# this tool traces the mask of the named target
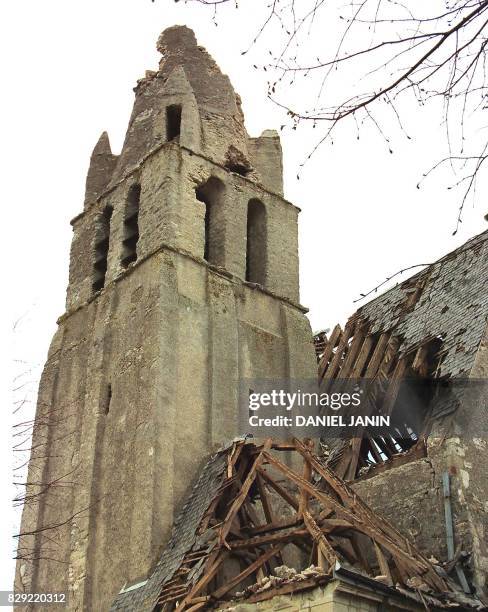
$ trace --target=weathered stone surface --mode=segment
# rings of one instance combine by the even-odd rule
[[[182,103],[182,128],[180,143],[195,152],[205,155],[225,166],[230,146],[238,154],[242,162],[249,167],[248,136],[245,128],[240,99],[235,93],[227,76],[221,73],[217,65],[204,48],[198,46],[193,32],[185,26],[176,26],[164,31],[158,40],[157,49],[162,55],[158,72],[140,80],[136,88],[136,98],[122,153],[115,172],[114,180],[118,179],[136,166],[149,151],[166,140],[165,109],[169,104]]]
[[[86,180],[85,199],[85,209],[97,201],[97,199],[106,189],[110,181],[119,157],[112,154],[109,139],[107,132],[103,132],[100,137],[91,155],[90,164]]]
[[[260,137],[254,138],[250,138],[248,142],[248,149],[253,164],[262,180],[262,184],[268,189],[278,194],[283,195],[283,176],[282,153],[280,139],[278,133],[274,130],[265,130]]]

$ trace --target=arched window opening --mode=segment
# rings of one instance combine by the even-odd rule
[[[125,212],[123,236],[123,247],[121,263],[124,268],[127,268],[129,264],[137,260],[137,245],[139,238],[139,229],[138,220],[141,189],[140,184],[133,184],[130,189],[127,199]]]
[[[204,251],[203,256],[206,261],[215,265],[224,266],[224,224],[223,211],[224,185],[220,180],[215,177],[210,177],[207,182],[196,188],[195,192],[197,200],[201,202],[205,205],[204,236]]]
[[[180,135],[181,129],[181,125],[182,105],[177,104],[166,107],[166,131],[167,141],[176,140]]]
[[[109,247],[110,227],[110,221],[113,210],[111,206],[106,206],[98,221],[96,232],[95,247],[94,273],[93,278],[92,288],[94,292],[98,291],[104,287],[107,268],[107,263]]]
[[[266,215],[266,209],[262,202],[256,199],[251,199],[248,204],[247,226],[246,265],[246,280],[255,283],[265,286],[266,280],[267,254],[267,238]]]

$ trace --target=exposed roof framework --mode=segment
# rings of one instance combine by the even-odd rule
[[[404,381],[413,379],[434,380],[468,377],[488,322],[488,293],[486,289],[488,274],[488,232],[484,232],[423,270],[357,310],[342,329],[338,324],[329,334],[322,332],[315,336],[319,381],[322,392],[340,391],[350,379],[365,381],[367,394],[362,404],[368,405],[371,413],[394,416],[398,395]],[[424,438],[429,435],[432,424],[439,415],[439,406],[445,416],[448,410],[445,402],[433,402],[435,394],[424,397],[425,411],[422,427],[414,427],[408,421],[408,414],[403,413],[404,421],[397,424],[396,434],[381,437],[370,435],[366,429],[358,431],[346,441],[332,440],[328,465],[340,476],[347,480],[352,480],[390,460],[397,463],[425,454]]]
[[[346,441],[335,439],[327,459],[317,457],[307,442],[280,443],[268,440],[261,445],[239,440],[209,459],[174,525],[173,535],[147,580],[123,589],[114,602],[112,611],[179,612],[225,607],[238,598],[251,603],[327,583],[342,573],[356,576],[389,592],[415,598],[426,608],[477,608],[480,603],[461,594],[442,567],[433,564],[388,522],[373,512],[343,480],[353,480],[372,467],[377,471],[388,461],[391,465],[425,454],[425,439],[434,420],[453,408],[427,397],[429,407],[421,434],[413,435],[408,423],[398,426],[397,435],[371,437],[364,428]],[[338,325],[329,336],[321,333],[315,338],[321,391],[339,390],[351,379],[366,381],[366,396],[361,405],[381,414],[395,415],[401,382],[407,378],[448,379],[469,375],[487,324],[488,231],[356,311],[343,330]],[[279,578],[278,566],[289,563],[299,571],[293,576]]]
[[[297,440],[281,444],[268,440],[259,445],[239,440],[209,461],[175,525],[173,536],[149,579],[139,587],[121,592],[111,610],[130,610],[193,611],[225,606],[225,602],[246,595],[246,603],[268,599],[277,594],[295,592],[328,582],[338,568],[343,567],[375,580],[384,588],[398,588],[425,598],[436,597],[437,603],[455,598],[452,583],[399,532],[385,520],[377,515],[332,471],[311,451],[311,444]],[[248,587],[269,575],[291,555],[303,559],[303,567],[309,569],[290,580],[260,592]]]
[[[420,431],[417,425],[418,413],[402,412],[402,420],[395,419],[395,410],[399,394],[405,381],[420,380],[427,378],[437,378],[442,357],[442,339],[438,337],[427,337],[423,342],[404,353],[399,353],[400,339],[392,330],[370,335],[368,323],[357,317],[352,317],[343,330],[337,325],[328,339],[324,334],[316,339],[320,388],[322,392],[340,392],[348,386],[348,380],[361,380],[364,393],[362,404],[362,414],[391,416],[396,423],[386,435],[381,436],[369,432],[367,427],[361,427],[345,441],[338,444],[337,438],[333,443],[334,451],[327,464],[344,480],[353,480],[364,471],[408,452],[409,457],[425,455],[424,437],[429,433],[430,420],[428,406],[435,390],[425,386],[422,400],[425,408]]]

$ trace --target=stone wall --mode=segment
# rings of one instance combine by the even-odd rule
[[[403,534],[410,538],[418,549],[428,557],[433,556],[440,562],[448,562],[447,535],[442,478],[444,472],[449,473],[450,485],[450,501],[452,513],[455,548],[472,554],[465,567],[467,577],[474,585],[480,597],[487,593],[488,559],[487,549],[488,517],[488,485],[485,478],[488,472],[487,441],[481,438],[450,437],[445,439],[429,439],[427,456],[394,468],[385,470],[374,476],[353,483],[353,487],[367,504],[397,527]]]
[[[288,612],[377,612],[397,612],[404,611],[419,612],[425,610],[424,606],[399,595],[381,593],[335,580],[323,588],[319,587],[309,589],[300,593],[295,594],[278,596],[255,603],[235,602],[232,607],[233,612],[249,612],[257,610],[282,610]]]

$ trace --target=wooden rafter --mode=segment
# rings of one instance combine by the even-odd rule
[[[317,568],[315,578],[302,577],[292,590],[299,590],[332,579],[332,570],[343,565],[379,579],[391,587],[398,582],[406,589],[410,579],[416,577],[434,591],[448,591],[449,587],[432,566],[415,548],[411,542],[384,519],[376,515],[338,475],[324,465],[314,453],[310,442],[293,441],[283,446],[289,452],[290,447],[294,449],[295,459],[292,465],[297,466],[296,458],[302,461],[301,469],[293,469],[278,458],[280,445],[268,440],[260,446],[242,442],[234,463],[230,457],[225,465],[226,481],[218,488],[218,493],[202,516],[206,531],[197,530],[196,536],[206,542],[206,548],[189,550],[177,570],[161,589],[158,601],[165,612],[186,612],[207,609],[220,602],[232,599],[237,591],[246,590],[246,584],[263,581],[274,566],[282,564],[291,547],[299,547]],[[294,513],[290,516],[280,519],[283,502]],[[249,601],[259,601],[267,596],[250,591]],[[278,592],[275,588],[270,588],[269,597]],[[289,587],[286,581],[282,584],[285,593]],[[281,474],[280,484],[274,474]],[[239,570],[233,574],[234,566]]]
[[[328,338],[323,334],[316,338],[319,357],[318,380],[322,391],[344,391],[349,381],[361,381],[362,397],[361,416],[381,415],[393,417],[402,383],[406,377],[439,377],[439,365],[442,360],[442,340],[438,337],[427,337],[406,352],[401,352],[402,341],[393,328],[373,332],[371,324],[358,311],[351,317],[343,329],[337,325]],[[411,420],[407,414],[402,414],[401,418],[405,420],[405,426],[397,432],[392,432],[392,440],[376,440],[367,435],[367,427],[358,427],[355,431],[349,430],[351,437],[334,446],[329,458],[329,465],[343,478],[349,481],[365,475],[373,475],[377,468],[405,453],[416,443],[410,432],[420,425],[414,416]],[[414,290],[400,310],[406,313],[422,292],[422,282]],[[429,431],[429,414],[427,405],[422,429],[415,432],[419,439]]]

